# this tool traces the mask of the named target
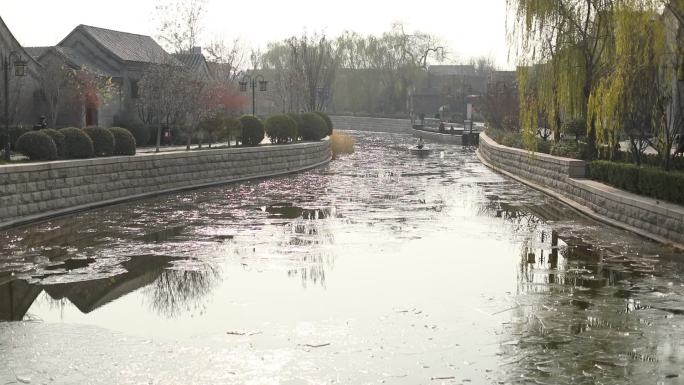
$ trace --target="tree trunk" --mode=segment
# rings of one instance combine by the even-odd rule
[[[161,133],[162,129],[161,124],[157,126],[156,144],[156,151],[154,151],[158,153],[160,151],[161,137]]]

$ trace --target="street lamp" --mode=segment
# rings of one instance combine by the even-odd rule
[[[260,93],[267,91],[267,85],[268,83],[262,75],[258,75],[254,76],[247,74],[243,78],[239,83],[241,93],[242,92],[246,92],[248,85],[251,87],[252,93],[252,97],[253,115],[256,116],[256,89],[258,84]]]
[[[11,149],[9,123],[9,75],[12,65],[15,69],[14,75],[18,77],[22,77],[26,75],[27,62],[21,58],[21,57],[17,52],[12,51],[2,59],[4,78],[4,106],[5,140],[4,160],[8,161],[12,160],[10,154]]]

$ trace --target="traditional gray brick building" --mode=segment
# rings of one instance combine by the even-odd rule
[[[64,111],[58,120],[57,126],[89,126],[94,125],[111,126],[121,120],[132,119],[136,117],[135,100],[138,96],[138,83],[147,65],[169,63],[183,65],[169,54],[149,36],[141,35],[84,25],[79,25],[55,47],[32,47],[28,51],[38,54],[37,59],[41,64],[57,58],[73,69],[84,69],[100,76],[111,78],[114,88],[106,102],[100,106],[85,106],[85,115],[78,111]]]
[[[38,119],[42,112],[40,109],[40,103],[38,99],[38,91],[40,88],[41,66],[18,42],[2,19],[0,17],[0,115],[4,115],[4,109],[5,97],[4,92],[5,86],[2,74],[2,61],[12,53],[21,60],[26,61],[26,75],[22,77],[15,76],[12,68],[10,72],[9,81],[9,117],[11,125],[32,125],[37,123]]]

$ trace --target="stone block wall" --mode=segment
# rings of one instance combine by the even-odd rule
[[[326,140],[321,142],[257,147],[142,154],[131,156],[59,161],[0,166],[0,228],[75,211],[157,194],[186,189],[204,187],[243,180],[266,177],[300,171],[322,165],[331,159],[330,143]]]
[[[586,162],[579,160],[557,157],[499,145],[484,133],[480,135],[479,155],[484,161],[493,167],[511,174],[525,181],[549,190],[574,203],[574,207],[595,218],[658,241],[672,244],[678,247],[684,247],[684,207],[627,192],[587,179]]]

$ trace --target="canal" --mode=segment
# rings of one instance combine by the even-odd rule
[[[95,384],[507,384],[684,384],[684,256],[638,236],[598,224],[536,191],[498,175],[480,164],[473,149],[444,145],[428,159],[411,156],[406,149],[415,142],[410,136],[353,132],[357,151],[324,167],[296,175],[162,196],[82,213],[0,233],[0,383]]]

